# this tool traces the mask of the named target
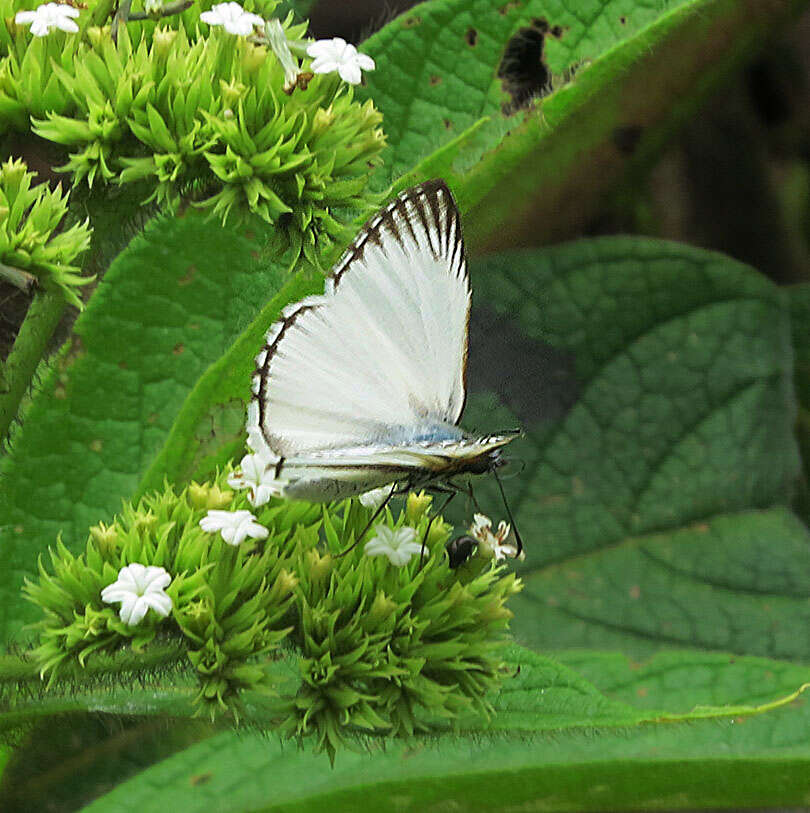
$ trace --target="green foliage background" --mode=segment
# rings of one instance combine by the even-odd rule
[[[176,727],[174,757],[155,747],[153,766],[138,772],[122,763],[113,776],[134,775],[113,790],[87,775],[56,794],[65,808],[98,795],[90,810],[195,810],[356,809],[360,803],[411,810],[451,803],[461,811],[525,805],[552,810],[724,807],[809,803],[810,705],[795,693],[810,680],[810,547],[801,480],[807,461],[810,398],[807,285],[781,289],[750,267],[715,253],[645,238],[607,238],[487,255],[516,242],[538,245],[572,231],[622,178],[633,178],[733,70],[800,5],[750,0],[588,0],[568,5],[551,0],[431,0],[390,21],[362,45],[378,64],[359,93],[381,109],[388,145],[371,181],[378,190],[445,176],[459,200],[473,261],[474,314],[470,397],[464,425],[483,430],[521,425],[527,433],[515,450],[526,469],[507,485],[528,550],[524,593],[511,601],[517,646],[507,656],[519,673],[494,700],[500,711],[490,723],[469,720],[464,740],[436,731],[436,741],[397,745],[384,754],[341,754],[333,772],[324,760],[259,736]],[[180,485],[238,454],[252,358],[264,332],[285,304],[322,288],[317,272],[290,268],[261,222],[224,230],[189,212],[182,218],[155,218],[113,261],[32,399],[3,464],[0,500],[0,631],[5,642],[21,641],[36,612],[21,599],[20,586],[61,528],[65,545],[78,548],[89,525],[112,516],[122,501],[169,480]],[[522,28],[541,33],[551,87],[534,108],[505,113],[510,101],[498,72],[506,45]],[[54,710],[136,715],[134,740],[146,743],[143,718],[172,707],[171,685],[147,691],[82,692]],[[0,791],[0,807],[49,784],[21,769],[34,751],[22,746],[11,756]],[[493,487],[482,484],[480,501],[496,506]],[[536,214],[531,241],[522,230],[529,210]]]

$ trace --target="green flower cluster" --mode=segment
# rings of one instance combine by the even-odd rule
[[[57,232],[68,211],[67,194],[63,195],[60,186],[52,190],[45,184],[33,184],[37,173],[28,172],[24,161],[10,159],[0,166],[0,261],[12,271],[16,269],[32,274],[43,287],[58,286],[67,301],[81,309],[82,304],[74,288],[92,282],[92,277],[82,277],[80,266],[72,264],[76,257],[89,247],[92,231],[87,221]]]
[[[198,525],[209,509],[242,508],[244,500],[218,488],[193,484],[178,495],[168,488],[163,493],[143,498],[135,507],[127,505],[111,525],[92,528],[83,554],[74,556],[60,541],[51,553],[52,574],[41,561],[39,582],[26,582],[25,595],[44,610],[44,618],[38,624],[40,643],[33,653],[43,674],[57,675],[60,665],[71,661],[83,665],[93,652],[113,652],[126,642],[140,650],[159,635],[180,637],[199,681],[198,704],[209,707],[215,704],[225,708],[239,689],[272,690],[272,680],[256,661],[276,651],[291,629],[285,617],[294,599],[295,584],[293,552],[296,537],[290,537],[290,525],[297,522],[300,532],[319,517],[318,509],[268,510],[262,516],[276,543],[259,549],[247,543],[231,548],[218,534],[205,533]],[[118,609],[101,601],[101,590],[116,581],[120,568],[132,563],[163,567],[173,578],[166,592],[174,604],[170,622],[149,611],[141,623],[130,627],[119,618]]]
[[[75,36],[61,32],[36,39],[9,20],[17,3],[0,0],[0,45],[5,54],[0,61],[0,131],[28,130],[67,149],[68,161],[58,169],[71,172],[74,182],[136,184],[147,200],[175,209],[185,199],[223,219],[251,211],[275,226],[294,248],[309,250],[319,235],[337,235],[342,211],[371,207],[377,201],[366,189],[369,165],[375,165],[384,142],[380,114],[371,103],[354,102],[352,90],[333,75],[317,75],[288,94],[283,91],[284,71],[276,56],[266,47],[216,29],[203,36],[199,14],[209,3],[172,18],[121,25],[114,43],[109,28],[89,25],[100,5],[94,5],[78,19],[81,29]],[[307,24],[293,25],[291,15],[281,24],[289,40],[302,38]],[[277,4],[265,1],[260,13],[270,14]]]
[[[406,737],[464,716],[490,712],[487,696],[498,687],[502,676],[500,651],[511,614],[504,604],[521,586],[518,578],[484,559],[455,570],[450,570],[444,548],[452,529],[439,518],[429,518],[429,497],[412,495],[396,520],[388,509],[380,521],[393,529],[408,523],[426,543],[425,556],[399,568],[383,556],[369,557],[360,543],[349,550],[372,516],[356,499],[330,508],[276,499],[255,511],[256,521],[270,531],[266,540],[246,540],[236,548],[225,544],[218,533],[204,533],[198,524],[210,508],[250,509],[245,492],[230,492],[224,485],[227,471],[212,485],[192,485],[177,496],[170,489],[125,508],[110,526],[92,528],[84,553],[74,556],[60,543],[52,553],[50,571],[41,563],[39,581],[26,584],[27,596],[44,610],[35,657],[43,673],[58,674],[61,667],[83,665],[93,652],[113,653],[129,643],[142,652],[155,639],[181,641],[199,682],[196,703],[212,712],[223,707],[237,716],[252,691],[281,693],[272,720],[251,720],[300,739],[311,738],[333,758],[339,746],[364,735]],[[126,626],[115,608],[101,602],[101,590],[116,581],[120,567],[135,563],[162,566],[173,578],[166,590],[174,605],[168,619],[149,611],[140,625]],[[282,660],[287,671],[282,685],[277,667]],[[289,663],[299,678],[289,683]]]
[[[352,556],[338,557],[312,549],[301,556],[297,570],[300,622],[295,635],[302,652],[301,665],[302,685],[294,702],[294,715],[286,730],[298,736],[314,735],[318,746],[333,757],[348,731],[405,736],[466,715],[490,713],[486,696],[501,683],[499,651],[512,613],[505,607],[506,600],[522,587],[514,574],[502,575],[502,568],[481,561],[460,571],[450,570],[444,548],[452,529],[441,521],[430,522],[424,499],[411,495],[408,506],[395,523],[389,515],[389,524],[396,529],[407,521],[421,540],[428,531],[425,557],[421,563],[418,556],[402,568],[392,567],[384,557]],[[347,503],[341,515],[324,516],[324,531],[331,552],[345,550],[368,521],[368,513],[357,504]]]

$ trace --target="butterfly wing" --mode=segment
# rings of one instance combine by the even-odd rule
[[[470,293],[459,214],[446,183],[435,179],[404,192],[366,224],[328,277],[323,295],[307,298],[287,308],[268,333],[265,346],[257,357],[247,424],[252,447],[268,458],[291,458],[318,450],[408,443],[418,428],[457,424],[465,401],[465,373]]]

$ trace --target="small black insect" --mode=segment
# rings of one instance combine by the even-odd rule
[[[449,561],[449,565],[451,569],[455,569],[470,559],[477,549],[478,543],[473,537],[466,535],[462,535],[452,540],[446,545],[446,549]]]

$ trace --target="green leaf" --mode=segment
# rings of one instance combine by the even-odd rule
[[[284,306],[305,296],[323,290],[323,279],[304,269],[292,275],[233,344],[198,380],[178,413],[164,444],[143,476],[136,492],[137,497],[161,486],[166,477],[171,483],[182,484],[195,477],[206,477],[230,458],[239,458],[244,452],[245,403],[249,397],[250,379],[255,365],[253,360],[269,327],[278,317]]]
[[[786,289],[790,304],[795,373],[794,379],[798,405],[796,424],[796,431],[803,463],[803,475],[794,503],[797,509],[806,521],[810,521],[810,328],[810,283],[803,283]]]
[[[517,638],[535,648],[599,647],[644,654],[666,646],[695,647],[802,660],[810,657],[808,592],[810,588],[810,534],[786,508],[799,465],[795,440],[789,314],[780,290],[750,268],[717,254],[652,240],[613,238],[578,243],[549,250],[504,254],[479,262],[472,275],[475,294],[469,377],[475,387],[507,393],[511,411],[480,395],[472,397],[465,423],[484,431],[514,425],[516,415],[528,436],[509,450],[525,461],[525,470],[506,484],[527,549],[524,592],[512,600]],[[495,487],[484,483],[485,505],[497,505]]]
[[[154,221],[114,262],[76,324],[73,337],[31,405],[9,455],[2,463],[3,487],[0,493],[0,533],[5,565],[0,580],[0,635],[6,638],[32,617],[33,607],[23,603],[18,593],[24,576],[35,572],[37,556],[53,544],[59,532],[69,547],[83,544],[88,526],[109,518],[120,506],[122,497],[132,494],[173,425],[178,411],[200,376],[231,344],[268,298],[280,287],[285,272],[263,252],[257,235],[266,240],[267,231],[263,225],[249,235],[229,230],[190,212],[183,217]],[[241,432],[242,416],[235,431]]]
[[[627,2],[623,0],[582,0],[573,4],[549,0],[490,1],[486,0],[438,0],[410,9],[367,40],[361,49],[375,58],[378,68],[368,73],[361,94],[372,99],[383,113],[389,143],[375,181],[381,189],[393,181],[398,189],[428,177],[441,176],[449,182],[468,216],[465,225],[471,247],[489,249],[561,237],[575,231],[626,169],[646,164],[673,131],[695,111],[734,68],[766,42],[763,32],[777,28],[801,2],[782,5],[777,13],[769,4],[739,0],[682,0],[678,2]],[[522,89],[538,100],[534,109],[503,116],[502,110],[513,101],[507,91],[516,87],[498,73],[502,65],[513,64],[522,43]]]
[[[192,747],[143,772],[88,807],[89,812],[150,810],[170,806],[192,813],[226,806],[230,810],[328,810],[387,809],[394,798],[403,811],[450,805],[459,810],[498,810],[529,805],[546,810],[610,809],[667,809],[743,803],[802,803],[810,754],[804,733],[810,718],[810,707],[806,702],[752,716],[750,708],[788,700],[808,677],[808,668],[766,660],[682,652],[637,665],[609,653],[581,653],[577,664],[593,672],[620,700],[610,700],[563,665],[516,647],[506,654],[512,668],[521,667],[501,693],[491,729],[499,733],[492,739],[481,732],[474,746],[449,737],[431,745],[418,742],[386,748],[387,753],[342,753],[332,771],[324,760],[257,736],[226,733]],[[713,696],[727,708],[654,709],[650,701],[632,705],[625,697],[647,699],[641,688],[677,682],[676,705],[685,702],[691,688],[702,698]],[[690,725],[669,721],[682,710]],[[716,714],[735,715],[726,721],[704,719]],[[750,706],[736,713],[732,706]]]

